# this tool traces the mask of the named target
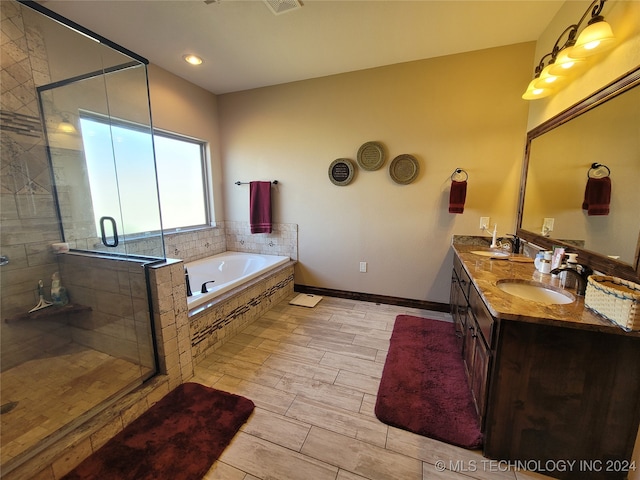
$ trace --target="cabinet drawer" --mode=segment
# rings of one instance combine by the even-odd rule
[[[494,329],[494,320],[476,289],[471,286],[469,294],[469,301],[471,309],[475,317],[481,332],[487,345],[492,348]]]
[[[460,287],[464,295],[465,299],[469,300],[469,291],[471,284],[469,276],[457,256],[454,259],[454,272],[456,273]]]

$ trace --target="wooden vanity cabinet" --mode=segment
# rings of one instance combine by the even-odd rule
[[[467,322],[468,300],[467,300],[470,281],[459,260],[455,256],[454,261],[454,267],[452,271],[452,276],[450,298],[450,307],[460,351],[463,352],[464,346],[463,344]]]
[[[533,460],[543,468],[546,462],[575,462],[570,470],[546,473],[554,478],[569,479],[627,479],[626,469],[633,468],[631,459],[640,421],[640,342],[638,337],[515,321],[501,321],[488,399],[489,407],[485,425],[484,455],[490,458],[510,461]]]
[[[452,275],[451,294],[450,298],[452,315],[459,342],[460,350],[464,360],[469,385],[472,392],[477,411],[482,424],[486,413],[487,379],[491,359],[490,344],[492,338],[493,320],[463,267],[458,258],[454,256],[454,267]]]
[[[475,401],[484,437],[483,453],[486,458],[507,462],[526,462],[528,468],[558,479],[626,479],[628,468],[634,468],[631,459],[640,421],[640,336],[538,322],[493,317],[458,258],[454,256],[451,291],[451,309],[467,371],[469,385]],[[573,466],[563,471],[543,471],[548,465]]]

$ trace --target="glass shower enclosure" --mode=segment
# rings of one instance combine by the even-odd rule
[[[156,374],[157,360],[148,284],[148,267],[165,259],[155,165],[146,60],[52,13],[34,2],[0,1],[3,28],[2,63],[2,200],[0,210],[3,226],[0,232],[2,321],[1,327],[0,417],[2,424],[0,468],[5,475]],[[67,293],[60,298],[52,293],[59,280]]]

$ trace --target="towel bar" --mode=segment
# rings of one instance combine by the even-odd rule
[[[238,181],[234,183],[237,185],[249,184],[251,182],[244,182]],[[270,183],[277,185],[279,183],[278,180],[275,180]]]

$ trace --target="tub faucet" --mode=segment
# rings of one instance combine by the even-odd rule
[[[575,276],[577,280],[576,293],[579,296],[583,296],[585,295],[588,277],[593,274],[593,269],[585,265],[579,264],[574,268],[563,266],[554,269],[549,273],[556,275],[562,272],[566,272],[566,274],[570,274]]]
[[[203,283],[201,287],[201,293],[208,293],[206,286],[209,283],[213,283],[216,281],[214,280],[210,281],[208,281]]]
[[[189,297],[193,295],[192,293],[188,271],[186,267],[184,267],[185,277],[186,287],[187,293],[187,297]]]

